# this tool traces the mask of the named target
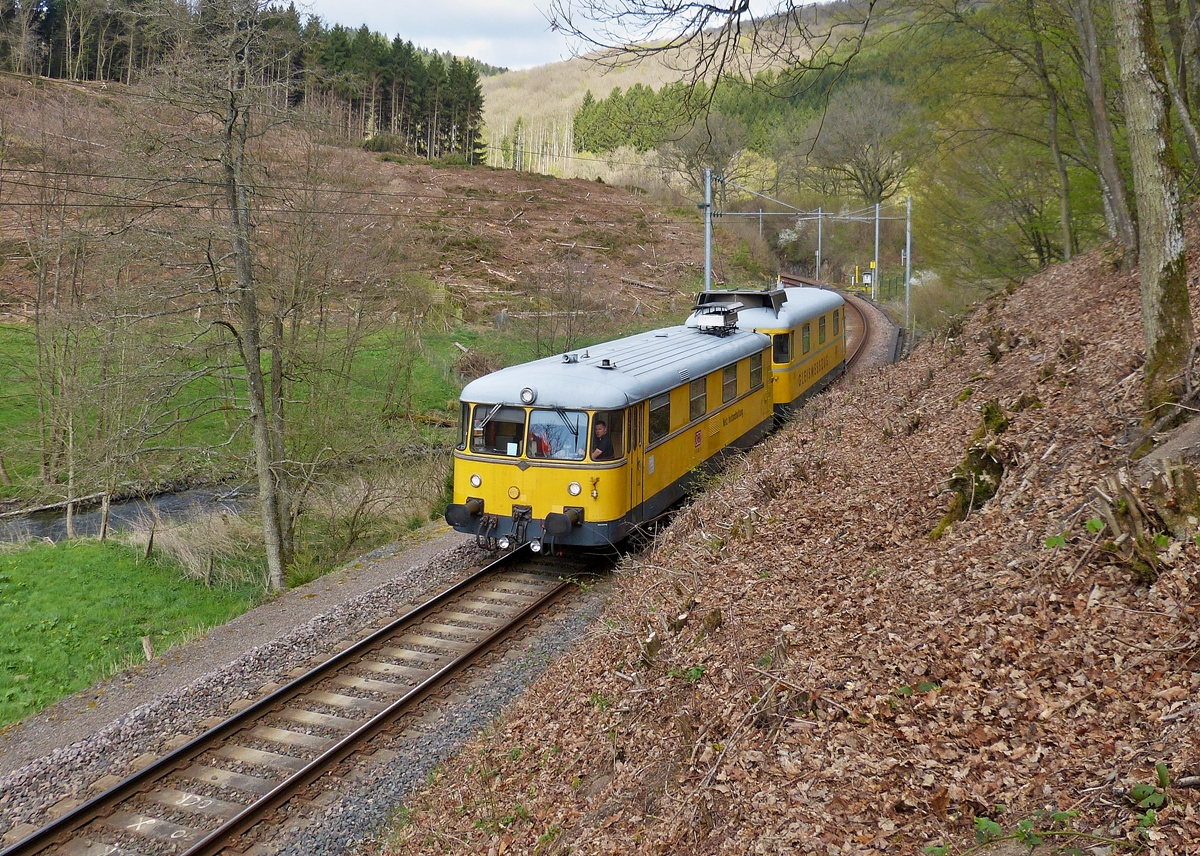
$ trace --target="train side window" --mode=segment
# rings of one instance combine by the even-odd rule
[[[785,364],[791,361],[792,344],[793,334],[789,333],[777,334],[773,336],[773,361],[777,364]]]
[[[525,410],[521,408],[492,405],[475,405],[471,432],[471,451],[480,453],[505,455],[512,457],[521,455],[525,436]]]
[[[649,429],[648,442],[653,443],[670,433],[670,393],[665,393],[650,399]]]
[[[833,316],[833,334],[836,338],[840,333],[840,322],[839,318],[840,314],[840,309],[835,309]]]
[[[722,385],[722,403],[727,403],[733,400],[737,395],[737,365],[734,364],[723,368]]]
[[[691,381],[689,395],[690,404],[689,411],[689,421],[694,421],[704,416],[707,411],[707,377]]]
[[[466,450],[467,446],[470,428],[470,405],[463,401],[461,405],[459,441],[456,448],[460,451]]]
[[[750,389],[756,389],[763,384],[763,355],[761,352],[752,355],[750,359]]]
[[[826,340],[826,319],[823,315],[819,320],[818,327],[818,344],[824,344]]]
[[[595,460],[612,460],[624,457],[626,445],[625,424],[625,411],[620,410],[597,412],[594,417],[593,428],[589,457]],[[606,436],[611,440],[612,453],[611,457],[596,457],[593,453],[597,447],[597,435],[595,429],[595,425],[601,422],[605,423]]]
[[[811,348],[811,332],[809,323],[805,323],[802,328],[802,353],[807,354]]]

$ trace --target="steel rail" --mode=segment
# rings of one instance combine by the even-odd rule
[[[867,344],[871,340],[872,330],[867,313],[863,311],[856,298],[847,297],[845,305],[853,311],[859,319],[860,334],[857,338],[852,349],[845,358],[845,368],[847,372],[864,352]]]

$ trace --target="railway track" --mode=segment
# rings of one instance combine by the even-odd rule
[[[845,367],[848,372],[862,354],[868,353],[868,346],[872,341],[872,328],[870,316],[863,308],[862,300],[854,295],[842,292],[848,314],[846,319],[847,329],[847,348]],[[825,287],[817,281],[795,275],[781,274],[780,279],[782,285],[800,287]]]
[[[416,704],[564,593],[578,577],[596,572],[608,561],[600,558],[554,558],[518,551],[497,560],[335,656],[3,851],[0,856],[55,854],[66,856],[193,856],[232,852],[239,836],[256,827],[269,826],[272,812],[411,710]]]
[[[847,295],[845,305],[848,312],[846,319],[848,347],[845,362],[847,372],[855,364],[861,355],[868,352],[867,346],[871,339],[872,331],[869,317],[860,304],[858,298]],[[851,337],[850,331],[857,330],[857,335]],[[857,324],[850,318],[851,314],[857,319]]]

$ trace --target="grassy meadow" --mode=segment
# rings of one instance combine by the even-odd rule
[[[206,587],[201,581],[187,579],[173,563],[158,560],[140,561],[139,551],[117,543],[79,540],[54,545],[42,544],[0,550],[0,726],[6,725],[143,659],[142,637],[149,636],[156,652],[197,636],[247,610],[261,595],[261,587],[250,584]]]

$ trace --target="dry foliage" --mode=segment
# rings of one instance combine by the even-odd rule
[[[149,514],[120,535],[122,541],[143,551],[163,553],[179,565],[187,576],[212,584],[229,581],[241,583],[240,579],[230,580],[230,567],[236,567],[238,576],[248,573],[244,568],[256,551],[261,551],[262,530],[254,522],[231,512],[218,511],[199,515],[184,521],[165,521]]]
[[[1116,533],[1094,530],[1096,488],[1121,467],[1138,433],[1142,342],[1137,281],[1091,254],[1036,276],[1011,294],[998,293],[948,338],[925,340],[905,362],[828,392],[685,511],[649,553],[622,566],[608,612],[571,655],[556,663],[504,720],[444,767],[382,848],[384,853],[919,853],[930,845],[964,853],[982,824],[994,833],[1023,834],[1022,820],[1056,847],[1177,854],[1200,852],[1200,763],[1200,553],[1194,527],[1157,553],[1158,579],[1148,584],[1105,545]],[[932,542],[928,535],[948,509],[947,481],[981,422],[980,403],[993,399],[1002,405],[1010,426],[994,442],[1006,465],[995,496]]]

